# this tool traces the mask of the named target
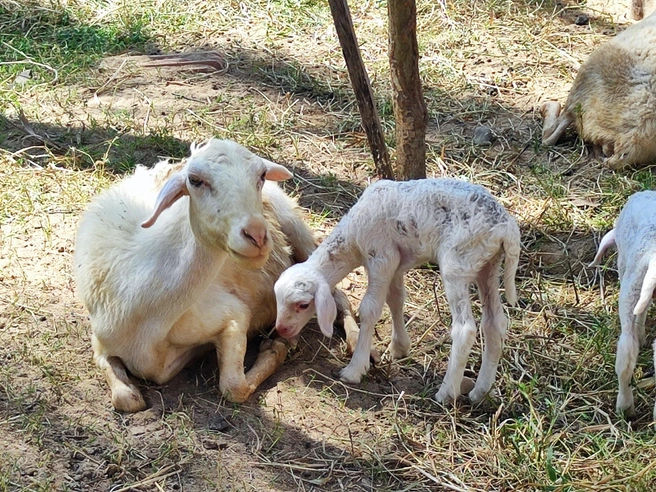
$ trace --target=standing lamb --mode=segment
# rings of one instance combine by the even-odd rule
[[[544,123],[542,135],[542,145],[554,145],[572,123],[583,140],[592,144],[595,154],[608,156],[607,164],[614,169],[637,164],[644,164],[656,159],[656,11],[646,19],[629,27],[621,33],[595,50],[581,67],[572,87],[562,113],[558,102],[552,101],[546,102],[542,108]]]
[[[479,402],[491,390],[501,355],[507,324],[499,292],[500,263],[504,252],[506,257],[504,281],[508,303],[516,303],[515,277],[520,251],[520,233],[516,222],[484,187],[452,179],[425,179],[405,182],[380,181],[367,188],[360,199],[305,263],[297,264],[284,272],[274,286],[278,309],[276,329],[283,337],[295,337],[316,311],[319,326],[324,335],[331,336],[336,309],[330,294],[335,285],[357,266],[364,265],[368,276],[368,286],[360,307],[361,330],[352,360],[341,372],[341,380],[357,384],[369,368],[369,353],[374,327],[381,315],[384,303],[388,304],[392,318],[392,338],[389,350],[393,359],[408,356],[410,344],[403,317],[405,294],[403,278],[406,271],[426,262],[436,262],[439,266],[452,316],[452,348],[446,375],[436,398],[439,402],[447,402],[459,396],[466,362],[476,337],[477,330],[471,307],[470,284],[477,282],[482,306],[481,327],[486,340],[480,374],[469,396],[472,401]]]
[[[205,146],[192,149],[191,156],[181,164],[158,163],[153,170],[138,166],[135,173],[104,192],[92,202],[79,225],[74,262],[78,292],[90,312],[94,360],[104,372],[112,393],[112,403],[117,410],[131,412],[146,408],[143,396],[126,372],[162,385],[174,377],[188,362],[213,347],[217,350],[220,371],[219,389],[230,401],[243,402],[283,361],[287,352],[286,343],[278,339],[263,345],[259,358],[248,373],[244,374],[244,357],[248,338],[275,321],[276,309],[273,285],[280,273],[294,261],[304,261],[315,248],[314,240],[294,201],[273,182],[290,178],[292,174],[284,167],[261,158],[234,142],[211,139]]]
[[[637,360],[639,347],[645,345],[645,322],[648,308],[651,303],[656,283],[656,191],[643,191],[631,196],[622,210],[613,229],[606,234],[600,243],[597,254],[590,266],[598,266],[607,248],[616,245],[618,253],[617,263],[620,282],[619,313],[621,328],[621,335],[618,343],[615,367],[619,382],[619,390],[615,408],[629,416],[634,414],[634,400],[630,384]],[[653,418],[656,422],[656,404],[653,413]],[[653,349],[656,355],[656,340]]]

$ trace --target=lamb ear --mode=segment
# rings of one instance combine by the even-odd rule
[[[141,224],[141,227],[148,228],[154,224],[162,212],[171,206],[179,199],[183,196],[189,194],[186,185],[186,174],[182,172],[179,172],[172,175],[167,181],[159,192],[153,212],[149,218]]]
[[[266,167],[266,179],[272,181],[283,181],[291,178],[293,175],[290,171],[283,166],[275,163],[263,158],[261,158]]]
[[[328,337],[332,337],[333,331],[333,324],[335,320],[337,312],[336,305],[329,287],[327,283],[321,282],[318,287],[315,297],[315,302],[318,324],[323,334]]]

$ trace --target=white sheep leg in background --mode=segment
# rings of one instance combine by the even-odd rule
[[[398,359],[408,356],[411,342],[406,329],[403,312],[403,308],[406,297],[406,293],[404,285],[404,271],[399,269],[394,275],[388,291],[386,300],[389,307],[392,319],[392,333],[389,351],[393,359]]]
[[[445,377],[441,386],[435,397],[438,402],[443,403],[454,401],[461,393],[461,386],[468,357],[476,338],[476,326],[471,307],[469,288],[471,282],[464,280],[459,276],[450,276],[443,271],[443,282],[452,318],[451,336],[452,344]]]
[[[360,331],[355,351],[350,362],[340,373],[340,380],[347,382],[357,384],[370,368],[370,349],[373,338],[374,328],[382,313],[390,282],[399,263],[398,255],[387,258],[370,258],[365,266],[367,272],[368,284],[365,294],[360,305]]]
[[[502,354],[508,321],[504,313],[499,290],[500,284],[499,280],[501,257],[497,256],[487,264],[477,277],[477,284],[482,307],[481,329],[484,339],[484,349],[481,366],[475,387],[469,394],[471,402],[479,402],[489,393],[495,380],[497,370]]]
[[[634,400],[630,384],[636,364],[639,348],[639,342],[636,330],[633,309],[639,299],[641,278],[634,279],[626,278],[620,291],[619,306],[619,315],[621,326],[621,335],[618,343],[615,368],[619,384],[619,390],[616,405],[616,409],[630,416],[634,414]]]

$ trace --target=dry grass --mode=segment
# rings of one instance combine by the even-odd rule
[[[521,222],[524,248],[518,279],[520,307],[509,310],[512,325],[498,377],[498,395],[476,408],[463,401],[454,408],[442,408],[431,399],[446,368],[449,316],[438,275],[428,267],[409,273],[406,313],[414,344],[409,358],[375,368],[358,387],[343,385],[333,375],[348,362],[340,339],[324,340],[311,328],[283,368],[246,405],[229,405],[216,390],[216,361],[208,360],[188,369],[166,387],[142,383],[150,409],[132,416],[113,413],[105,384],[91,360],[88,322],[83,308],[75,299],[70,264],[77,218],[92,196],[140,162],[150,164],[160,156],[184,157],[191,141],[214,135],[235,140],[296,170],[288,187],[308,210],[308,220],[320,236],[328,233],[370,180],[372,168],[327,5],[313,0],[217,2],[155,0],[107,3],[86,0],[29,2],[0,0],[0,244],[0,490],[470,490],[652,490],[656,475],[656,450],[650,418],[655,394],[649,351],[642,352],[635,375],[638,418],[629,421],[615,414],[614,353],[619,324],[616,315],[618,285],[612,257],[601,272],[588,269],[599,235],[609,228],[628,194],[653,186],[652,168],[615,174],[591,157],[573,135],[555,149],[541,149],[536,109],[545,98],[563,99],[580,63],[601,42],[625,24],[624,8],[606,0],[583,4],[530,0],[418,1],[422,77],[429,109],[429,175],[462,177],[488,186]],[[393,134],[386,55],[386,10],[384,2],[351,3],[354,22],[390,143]],[[134,62],[147,53],[218,50],[227,66],[218,73],[146,68]],[[475,127],[482,124],[492,127],[497,140],[485,148],[471,144]],[[354,302],[360,299],[366,282],[360,270],[350,275],[346,287]],[[390,340],[387,319],[379,325],[380,349]],[[477,343],[468,373],[475,375],[481,351]],[[572,23],[581,12],[592,16],[589,26]],[[31,69],[26,83],[17,83],[16,74]]]

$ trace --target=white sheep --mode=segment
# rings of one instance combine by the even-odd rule
[[[581,67],[573,84],[562,112],[559,103],[554,101],[546,102],[542,107],[544,122],[542,137],[542,145],[554,145],[570,125],[574,124],[578,133],[583,140],[592,144],[595,154],[608,157],[607,164],[615,169],[636,164],[645,164],[656,159],[656,11],[647,18],[631,26],[595,50]]]
[[[324,335],[331,336],[336,309],[330,294],[334,286],[357,266],[364,265],[368,276],[368,285],[360,306],[360,333],[352,360],[341,372],[341,380],[357,384],[369,368],[369,353],[374,327],[381,315],[384,303],[389,304],[392,320],[392,338],[389,350],[393,359],[408,356],[410,344],[403,317],[405,294],[403,278],[406,271],[423,263],[436,262],[439,266],[452,316],[452,348],[446,375],[435,399],[444,403],[460,395],[465,365],[477,332],[472,310],[469,290],[472,283],[477,282],[482,306],[482,330],[486,341],[480,374],[469,396],[472,401],[478,402],[491,390],[501,355],[507,324],[499,293],[500,264],[504,251],[506,259],[504,279],[507,300],[512,306],[516,303],[515,277],[520,249],[520,233],[516,222],[484,187],[452,179],[426,179],[406,182],[379,181],[367,188],[360,199],[306,262],[294,265],[284,272],[275,284],[278,312],[275,329],[284,337],[295,337],[316,311],[319,326]]]
[[[618,253],[617,263],[620,282],[619,304],[618,308],[621,327],[621,335],[618,343],[615,367],[619,382],[619,390],[616,403],[617,410],[629,416],[634,414],[634,399],[630,385],[637,359],[639,347],[645,345],[645,322],[648,308],[651,303],[656,283],[656,191],[642,191],[631,196],[620,213],[614,228],[602,238],[596,255],[590,266],[598,266],[604,253],[609,247],[616,245]],[[656,405],[654,406],[653,418],[656,422]],[[656,341],[652,349],[656,352]]]
[[[292,262],[305,260],[315,247],[314,238],[299,213],[296,203],[273,182],[290,178],[292,174],[284,167],[259,157],[234,142],[211,139],[205,146],[192,149],[191,156],[181,164],[160,163],[153,169],[138,167],[134,174],[108,189],[92,202],[79,225],[74,261],[78,292],[90,313],[94,359],[104,373],[111,389],[113,406],[118,410],[131,412],[146,408],[143,396],[126,372],[162,384],[174,377],[189,361],[213,347],[218,351],[220,391],[231,401],[244,401],[283,361],[287,352],[286,344],[278,339],[264,346],[253,368],[244,375],[244,358],[248,337],[275,322],[276,310],[273,283]]]

